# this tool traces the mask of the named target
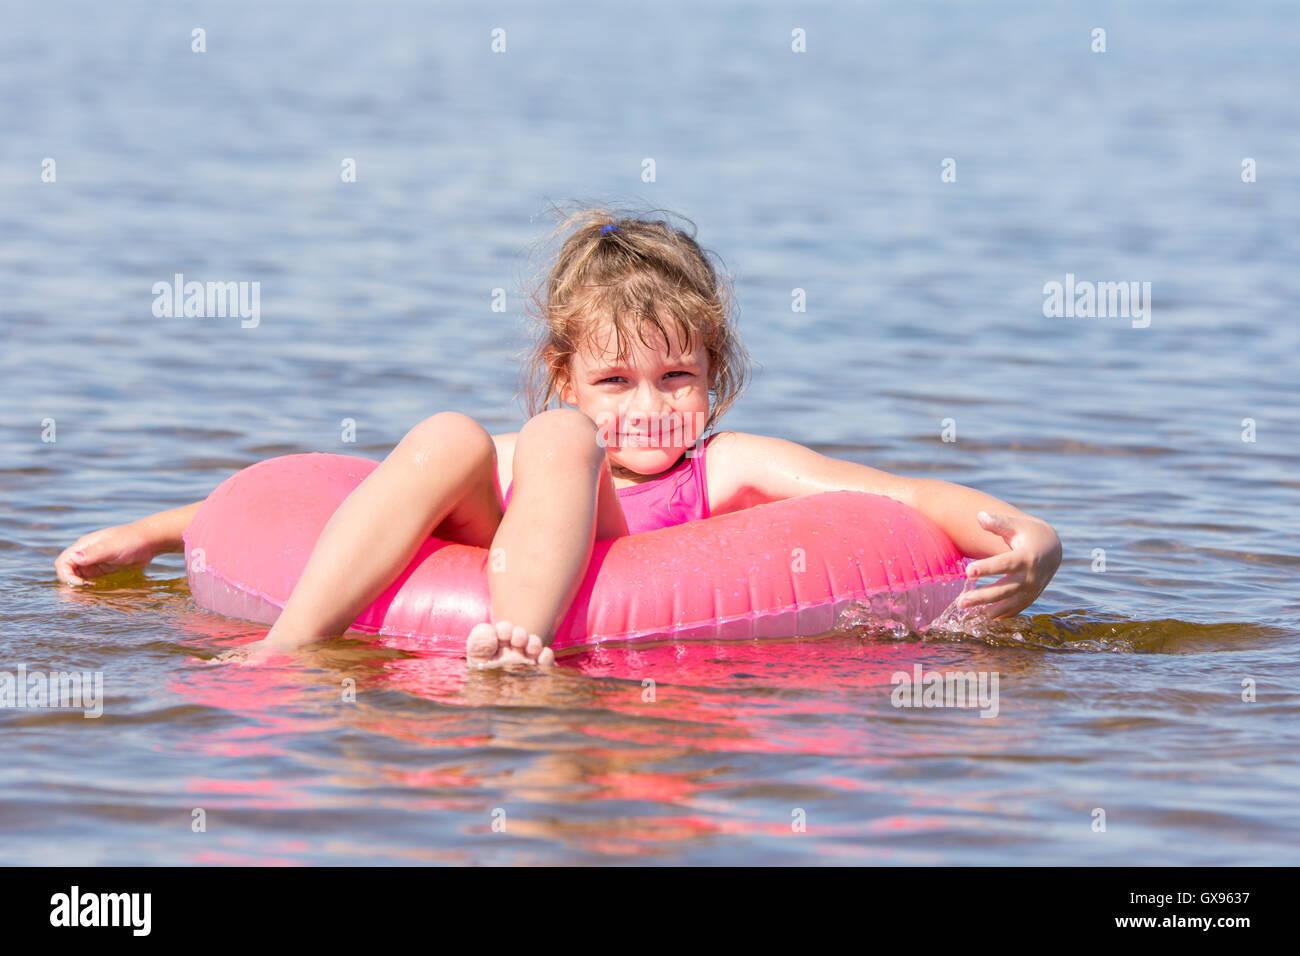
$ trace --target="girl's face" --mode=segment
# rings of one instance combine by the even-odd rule
[[[628,343],[628,354],[624,364],[615,363],[616,346],[611,325],[607,324],[593,335],[589,348],[579,348],[570,361],[570,380],[561,384],[559,396],[565,403],[576,407],[596,423],[614,470],[648,476],[666,471],[698,437],[708,416],[710,375],[707,353],[693,347],[683,350],[678,342],[666,354],[661,337],[659,350],[649,349],[635,336]],[[646,337],[652,341],[659,334],[651,328]]]

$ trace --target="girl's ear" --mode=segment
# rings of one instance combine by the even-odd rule
[[[576,395],[568,378],[566,377],[560,377],[557,381],[557,395],[564,404],[575,407],[577,406]]]
[[[557,362],[555,361],[556,351],[553,347],[548,347],[545,352],[545,360],[553,371],[555,394],[564,404],[576,405],[570,383],[566,368],[556,368]]]

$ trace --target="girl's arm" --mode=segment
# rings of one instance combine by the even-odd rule
[[[1061,560],[1061,543],[1054,529],[1047,523],[979,490],[938,479],[908,478],[820,454],[794,442],[763,436],[731,432],[734,438],[719,448],[725,458],[721,470],[737,498],[751,504],[840,490],[852,490],[888,496],[928,516],[948,535],[966,558],[981,559],[967,568],[972,577],[999,573],[1008,575],[992,586],[962,595],[962,606],[988,604],[987,612],[993,617],[1010,615],[1029,606],[1052,578]]]
[[[984,558],[1009,550],[1000,536],[982,530],[975,516],[981,510],[1028,517],[1007,503],[976,490],[942,480],[905,477],[820,454],[797,443],[773,437],[731,432],[734,440],[718,449],[726,456],[726,472],[746,505],[842,490],[860,491],[890,497],[926,515],[943,529],[967,558]]]
[[[102,529],[83,536],[60,554],[55,563],[57,577],[61,582],[81,586],[89,579],[120,570],[146,566],[157,554],[183,551],[182,534],[203,502],[196,503],[154,514],[128,524]]]
[[[941,479],[910,479],[913,484],[911,507],[933,520],[953,541],[965,557],[979,559],[1005,553],[1011,549],[1001,535],[983,530],[977,516],[981,512],[1025,519],[1047,524],[1003,501],[976,489],[943,480]]]
[[[204,502],[200,501],[188,505],[157,513],[138,520],[135,524],[140,526],[142,532],[156,547],[155,554],[181,552],[184,548],[181,536],[188,527],[194,516]]]

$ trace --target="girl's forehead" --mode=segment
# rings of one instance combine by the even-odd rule
[[[640,329],[629,334],[625,332],[623,342],[626,362],[659,361],[675,354],[682,358],[688,357],[696,350],[693,343],[682,341],[678,330],[667,327],[668,343],[660,330],[646,322]],[[618,341],[612,323],[606,323],[603,327],[593,330],[577,351],[579,356],[589,364],[615,364],[618,360]],[[666,351],[670,342],[673,351]]]

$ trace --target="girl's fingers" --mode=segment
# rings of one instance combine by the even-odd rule
[[[1001,601],[984,609],[985,613],[992,621],[1004,617],[1013,617],[1025,608],[1018,606],[1019,602],[1009,601]]]
[[[964,607],[983,605],[1005,598],[1015,593],[1022,585],[1021,581],[1004,579],[992,585],[967,592],[961,595],[958,599],[959,606]]]
[[[66,567],[68,582],[83,585],[87,583],[86,579],[100,577],[118,570],[118,566],[110,563],[88,563],[82,562],[69,562]]]
[[[982,606],[980,611],[986,619],[991,621],[999,619],[1002,615],[1001,613],[1004,606],[1003,602],[998,602],[994,604]]]
[[[77,575],[78,568],[68,556],[61,556],[56,561],[56,575],[61,582],[72,584],[83,584],[84,580]]]
[[[987,577],[994,575],[1011,573],[1023,569],[1023,557],[1013,550],[979,560],[968,565],[967,572],[968,577],[980,576]]]
[[[994,516],[981,511],[977,515],[977,521],[984,530],[1000,537],[1009,544],[1009,539],[1012,534],[1012,530],[1006,527],[998,520],[1000,516]],[[987,573],[982,571],[979,573]]]
[[[976,515],[983,528],[1006,539],[1017,532],[1017,518],[1002,514],[992,514],[981,511]]]

